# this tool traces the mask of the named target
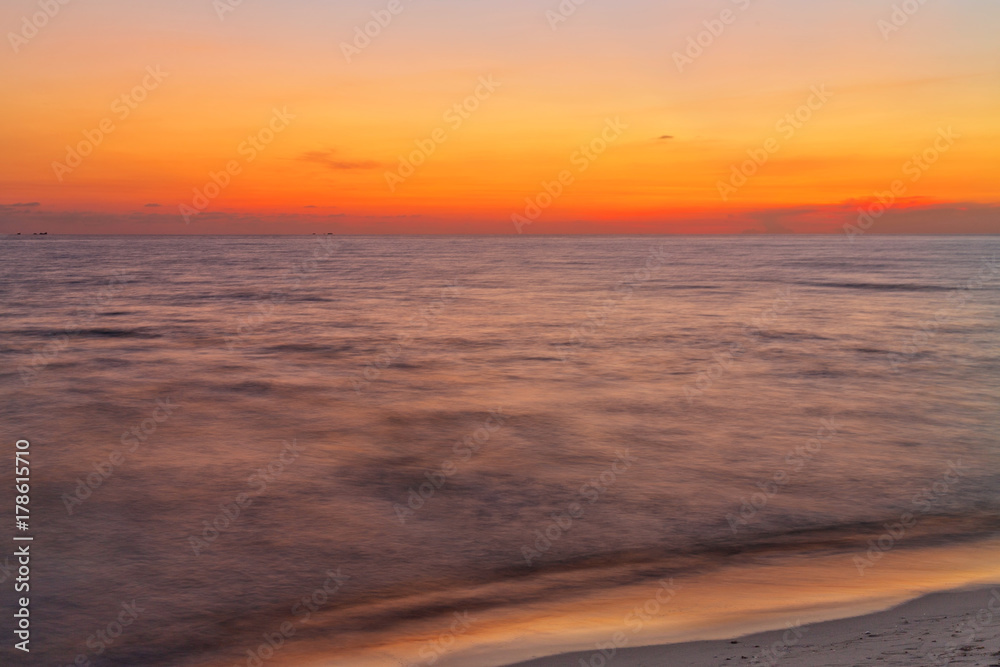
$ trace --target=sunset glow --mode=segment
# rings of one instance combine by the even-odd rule
[[[1000,152],[997,20],[1000,7],[988,2],[925,3],[912,15],[895,15],[889,2],[802,3],[785,0],[554,2],[471,3],[446,0],[346,3],[181,0],[167,5],[104,0],[58,3],[50,18],[33,2],[18,0],[0,9],[0,24],[8,30],[0,82],[7,93],[0,135],[5,150],[0,165],[0,230],[75,233],[273,233],[294,232],[517,233],[511,216],[524,214],[567,169],[573,178],[523,233],[698,233],[758,231],[836,232],[857,218],[857,207],[902,178],[908,187],[875,231],[996,232],[995,169]],[[957,137],[940,156],[933,149],[941,131]],[[623,129],[613,142],[598,139],[609,121]],[[279,133],[266,129],[277,111],[288,119]],[[924,151],[935,162],[914,169]],[[185,221],[182,204],[200,211]],[[232,160],[240,172],[220,177]]]

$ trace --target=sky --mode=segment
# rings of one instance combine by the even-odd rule
[[[1000,1],[983,0],[285,0],[5,0],[0,6],[0,90],[0,233],[97,234],[466,233],[485,234],[645,233],[998,233],[1000,130]]]

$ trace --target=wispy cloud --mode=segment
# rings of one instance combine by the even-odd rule
[[[325,151],[310,151],[302,154],[297,159],[301,161],[319,164],[331,170],[345,170],[372,169],[380,167],[380,163],[375,161],[365,160],[353,161],[336,158],[337,151],[333,150]]]

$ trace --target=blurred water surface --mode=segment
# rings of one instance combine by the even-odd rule
[[[4,443],[27,437],[32,442],[33,650],[26,664],[69,665],[81,654],[93,665],[247,664],[247,651],[288,620],[298,630],[273,660],[311,642],[327,642],[330,651],[387,647],[410,621],[440,618],[445,629],[455,611],[520,610],[531,605],[777,555],[859,554],[906,511],[918,517],[897,548],[958,547],[1000,534],[1000,271],[996,262],[1000,240],[986,237],[666,237],[61,237],[8,239],[0,240],[0,411]],[[93,639],[135,598],[143,609],[136,620],[105,647]],[[313,612],[298,604],[321,589]]]

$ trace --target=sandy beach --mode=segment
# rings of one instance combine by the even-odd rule
[[[799,667],[851,667],[870,664],[897,667],[922,667],[936,665],[956,665],[982,667],[1000,666],[1000,586],[931,594],[878,613],[832,621],[749,635],[730,640],[706,641],[634,648],[596,650],[564,654],[521,662],[512,667],[628,667],[768,665],[782,664]]]

